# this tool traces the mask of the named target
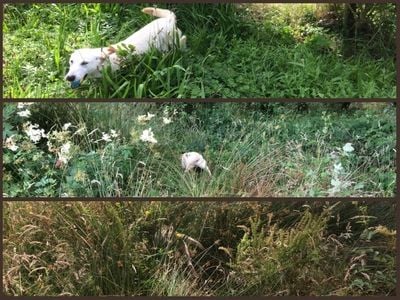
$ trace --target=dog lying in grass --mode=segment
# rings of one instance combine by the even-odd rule
[[[147,7],[141,11],[145,13],[159,18],[145,26],[124,40],[116,44],[103,48],[84,48],[76,50],[72,53],[69,63],[70,67],[65,79],[71,82],[71,88],[78,88],[83,80],[87,77],[101,77],[101,71],[105,64],[110,64],[112,72],[119,69],[121,61],[117,53],[118,48],[123,47],[127,47],[133,49],[133,53],[138,55],[143,54],[154,48],[162,52],[166,52],[176,45],[181,48],[185,48],[186,44],[186,38],[176,26],[176,16],[171,10]]]

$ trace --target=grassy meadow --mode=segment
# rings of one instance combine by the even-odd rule
[[[187,51],[172,51],[164,54],[153,51],[141,57],[125,54],[126,67],[113,75],[105,69],[102,79],[86,80],[79,89],[73,90],[64,78],[67,72],[69,56],[74,49],[85,47],[103,47],[122,40],[152,20],[150,16],[143,14],[140,10],[148,4],[7,4],[4,9],[3,34],[4,83],[3,96],[7,98],[237,98],[263,98],[268,97],[283,98],[395,98],[396,93],[395,50],[395,4],[363,4],[358,7],[355,35],[350,39],[343,34],[347,29],[343,27],[343,5],[301,4],[172,4],[158,6],[170,8],[176,13],[179,27],[189,39]]]
[[[319,103],[138,103],[6,103],[3,112],[3,192],[5,197],[118,197],[122,196],[153,197],[318,197],[394,197],[396,181],[395,165],[396,125],[395,106],[385,103],[353,103],[347,109],[340,103],[323,104]],[[212,174],[191,172],[185,173],[181,166],[181,154],[192,151],[200,152],[207,162]]]
[[[323,201],[299,202],[293,201],[261,202],[174,202],[162,201],[140,202],[20,202],[4,202],[3,269],[3,290],[6,295],[41,296],[73,295],[86,296],[116,295],[155,296],[238,296],[263,295],[274,296],[291,295],[330,296],[359,295],[395,295],[396,278],[395,259],[396,252],[395,209],[393,202],[349,202],[328,203]]]

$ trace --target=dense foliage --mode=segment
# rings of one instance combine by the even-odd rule
[[[343,32],[343,6],[333,8],[327,5],[304,4],[288,5],[254,4],[241,5],[233,4],[189,4],[167,5],[176,12],[179,26],[188,38],[188,51],[172,51],[164,55],[155,51],[141,57],[126,54],[126,67],[113,75],[106,71],[101,80],[87,80],[79,90],[72,90],[64,79],[68,66],[69,55],[76,48],[106,46],[123,39],[153,19],[139,11],[147,4],[7,4],[4,10],[4,96],[17,98],[34,97],[80,98],[84,97],[109,98],[139,98],[143,97],[166,98],[197,98],[212,97],[237,98],[260,97],[284,97],[341,98],[345,97],[394,98],[396,94],[394,31],[395,17],[394,4],[376,5],[372,8],[358,5],[357,28],[350,27],[355,32],[350,38]]]
[[[308,109],[304,105],[276,103],[200,103],[196,104],[178,103],[171,104],[123,103],[25,104],[5,104],[3,117],[5,146],[3,158],[3,190],[6,196],[87,196],[102,197],[135,196],[349,196],[363,197],[394,195],[396,178],[395,169],[395,107],[389,104],[354,104],[348,109],[342,109],[340,104],[309,104]],[[180,161],[181,153],[194,151],[204,154],[213,176],[183,172]]]

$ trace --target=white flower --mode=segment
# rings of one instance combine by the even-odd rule
[[[151,128],[144,130],[141,136],[140,135],[140,140],[146,142],[152,143],[153,144],[157,143],[157,141],[154,136],[154,133],[153,133]]]
[[[335,178],[331,179],[331,184],[335,190],[340,190],[340,185],[341,187],[342,183],[339,179]]]
[[[155,118],[155,114],[152,114],[148,112],[147,115],[147,117],[149,120],[153,118],[154,116]]]
[[[119,135],[115,130],[111,129],[110,132],[112,138],[115,138],[119,136]]]
[[[351,186],[353,182],[350,181],[345,179],[342,180],[338,178],[332,178],[330,184],[331,182],[332,187],[333,188],[329,189],[329,196],[333,196],[337,193]]]
[[[354,151],[354,149],[351,143],[347,143],[342,147],[344,148],[342,148],[345,153],[350,153]]]
[[[10,144],[7,148],[14,152],[18,150],[19,146],[18,146],[15,144],[11,145]]]
[[[70,152],[72,144],[68,140],[68,142],[62,145],[58,154],[59,160],[60,161],[64,164],[66,164],[71,158],[71,154]]]
[[[137,117],[138,122],[141,123],[146,123],[144,122],[151,120],[154,116],[155,118],[155,114],[147,113],[147,115],[141,115]]]
[[[42,139],[40,138],[46,138],[47,136],[45,133],[44,129],[40,129],[38,124],[32,124],[29,122],[24,125],[24,130],[27,135],[28,135],[32,142],[37,143]]]
[[[73,124],[69,123],[65,123],[62,128],[63,131],[69,130],[67,129]]]
[[[163,123],[166,124],[170,124],[172,121],[172,119],[165,117],[163,117]]]
[[[17,107],[19,109],[23,109],[27,106],[33,105],[35,103],[33,102],[18,102]]]
[[[204,159],[202,155],[196,152],[187,152],[182,155],[181,160],[181,164],[183,169],[187,172],[197,167],[203,170],[207,171],[207,172],[211,177],[211,173],[207,165],[207,163],[205,159]]]
[[[139,115],[137,118],[138,122],[140,123],[144,123],[146,118],[146,115]]]
[[[14,140],[13,139],[14,135],[13,135],[9,137],[8,137],[5,142],[5,148],[9,149],[14,152],[18,150],[19,147],[16,145]]]
[[[339,161],[339,163],[335,163],[334,166],[334,173],[338,174],[342,172],[344,170],[342,165]]]
[[[110,142],[111,140],[111,138],[109,134],[104,132],[102,132],[102,136],[101,140],[103,140],[107,142]]]
[[[70,152],[71,146],[71,142],[68,141],[68,142],[62,145],[60,149],[60,152],[63,154],[68,154]]]
[[[21,117],[29,117],[31,114],[29,110],[25,110],[23,111],[17,112],[17,116],[18,115]]]
[[[329,190],[329,196],[333,196],[349,187],[354,183],[348,179],[348,173],[346,173],[344,168],[340,162],[336,162],[333,166],[332,174],[332,178],[330,182],[331,186],[332,186]]]
[[[48,140],[47,144],[49,152],[55,152],[56,151],[56,147],[51,143],[52,142]]]

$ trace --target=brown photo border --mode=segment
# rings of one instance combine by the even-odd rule
[[[84,299],[88,300],[107,299],[169,299],[174,300],[190,298],[197,299],[290,299],[350,299],[354,300],[369,299],[396,299],[400,292],[400,258],[399,254],[400,242],[400,205],[397,205],[400,182],[398,168],[400,157],[396,155],[396,192],[394,197],[354,198],[350,197],[331,197],[327,198],[317,197],[279,197],[269,198],[259,197],[255,198],[223,197],[202,197],[198,198],[190,197],[139,197],[101,198],[71,198],[45,197],[35,198],[29,197],[3,198],[3,173],[0,171],[0,194],[1,200],[0,211],[1,217],[0,221],[1,233],[0,249],[3,254],[3,202],[22,201],[129,201],[150,201],[184,202],[188,201],[239,202],[249,201],[260,202],[287,201],[293,202],[302,201],[334,202],[341,201],[353,201],[371,203],[386,201],[396,204],[395,214],[396,222],[396,296],[232,296],[210,296],[194,296],[190,297],[178,296],[167,297],[163,296],[45,296],[10,296],[5,294],[2,287],[0,293],[1,299],[42,299],[46,300],[61,299]],[[210,98],[202,99],[117,99],[90,99],[72,98],[64,99],[60,98],[38,99],[25,98],[11,99],[3,99],[3,72],[0,81],[1,105],[0,125],[1,135],[3,134],[3,103],[28,102],[58,103],[93,102],[133,102],[162,103],[181,102],[194,103],[217,102],[237,102],[241,103],[258,102],[279,102],[286,103],[309,102],[329,103],[346,102],[397,102],[400,98],[400,36],[399,32],[400,24],[400,2],[380,0],[364,0],[342,1],[333,0],[283,1],[251,1],[247,0],[219,1],[195,1],[187,0],[161,1],[149,0],[145,1],[127,0],[110,0],[52,1],[45,0],[29,1],[19,0],[1,2],[2,8],[0,12],[0,29],[1,33],[0,42],[1,53],[3,53],[3,34],[4,4],[11,3],[90,3],[197,3],[327,3],[396,3],[396,99],[376,98],[335,98],[331,99],[321,98],[316,99],[308,98],[251,98],[229,99]],[[399,150],[400,122],[400,106],[396,105],[396,154]],[[0,259],[0,275],[3,280],[3,259]],[[3,147],[0,151],[1,158],[0,162],[1,170],[3,166]],[[0,63],[3,67],[3,55],[1,55]]]

